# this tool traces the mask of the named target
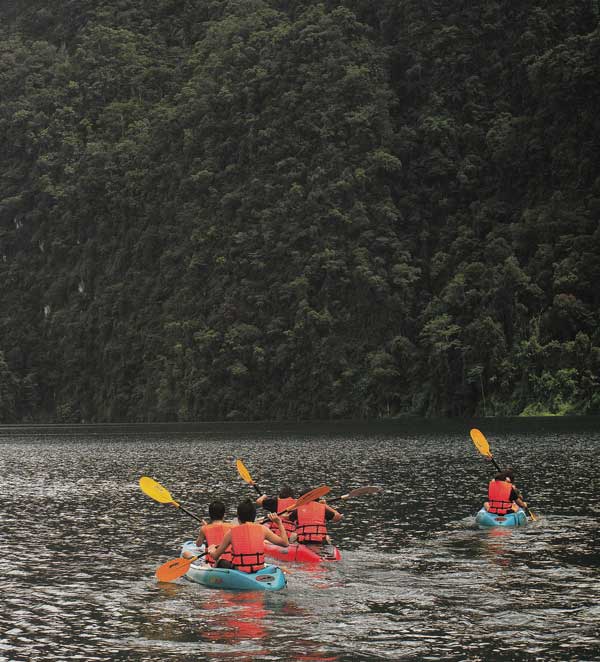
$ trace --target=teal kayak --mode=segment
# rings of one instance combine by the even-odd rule
[[[184,577],[190,581],[212,588],[232,590],[267,591],[276,591],[284,589],[287,584],[283,571],[277,566],[269,565],[255,573],[247,573],[236,570],[212,567],[204,563],[202,559],[197,559],[190,567]],[[182,553],[188,551],[196,555],[203,553],[203,548],[197,548],[193,540],[183,544]]]
[[[497,527],[517,527],[525,525],[527,522],[527,517],[525,512],[521,509],[515,512],[511,512],[504,515],[500,515],[489,512],[483,508],[477,513],[475,521],[479,528]]]

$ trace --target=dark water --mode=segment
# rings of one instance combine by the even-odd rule
[[[473,448],[466,425],[375,425],[303,426],[216,425],[178,431],[166,428],[0,429],[0,661],[50,660],[217,661],[329,660],[339,662],[389,660],[600,660],[600,493],[597,480],[600,437],[595,422],[527,421],[500,428],[498,423],[480,423],[500,464],[511,464],[539,522],[515,531],[477,531],[473,516],[481,504],[492,468]],[[195,523],[173,507],[152,502],[136,485],[140,475],[152,475],[189,509],[203,516],[210,499],[220,497],[232,505],[253,492],[237,475],[233,459],[241,457],[263,490],[272,492],[285,478],[300,489],[327,483],[335,496],[365,484],[382,485],[385,494],[347,501],[344,520],[330,529],[343,554],[343,562],[318,568],[289,565],[288,589],[278,594],[226,593],[187,583],[158,585],[152,576],[156,566],[179,553],[180,542],[195,535]]]

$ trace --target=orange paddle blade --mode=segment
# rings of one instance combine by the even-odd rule
[[[477,449],[481,454],[491,458],[492,456],[490,449],[489,444],[483,434],[480,430],[474,428],[470,430],[470,435],[473,442]]]
[[[170,582],[184,575],[188,570],[192,562],[200,557],[196,556],[191,558],[182,558],[172,559],[164,563],[157,569],[155,574],[158,581],[165,582]]]
[[[292,510],[296,509],[305,504],[320,498],[324,496],[330,492],[330,488],[327,486],[320,486],[302,495],[296,500],[295,504],[292,504],[287,510]]]

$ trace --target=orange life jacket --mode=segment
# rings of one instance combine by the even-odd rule
[[[265,530],[262,525],[251,522],[248,522],[231,528],[231,538],[232,562],[236,569],[244,572],[251,573],[256,572],[264,567],[264,542]]]
[[[277,503],[276,512],[280,513],[297,501],[293,498],[278,498]],[[294,522],[290,521],[286,515],[282,515],[281,517],[283,525],[288,537],[294,532],[296,527]],[[269,521],[269,528],[279,536],[279,527],[275,522]]]
[[[297,509],[297,520],[296,527],[297,541],[301,543],[321,543],[326,537],[327,533],[327,529],[325,525],[326,509],[324,504],[313,501]]]
[[[232,527],[232,525],[227,523],[211,523],[200,528],[205,538],[206,549],[211,545],[220,545],[225,535]],[[219,558],[224,560],[231,561],[231,549],[230,545],[227,549]],[[206,560],[211,566],[215,566],[215,561],[208,553],[206,556]]]
[[[510,498],[513,487],[512,484],[503,480],[493,480],[489,483],[488,490],[489,512],[502,515],[512,510],[512,506],[513,502]]]

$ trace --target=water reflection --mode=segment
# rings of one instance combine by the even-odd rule
[[[482,531],[480,540],[482,554],[495,564],[505,567],[509,567],[511,562],[511,551],[510,546],[514,531],[510,529],[498,527],[492,528],[488,531]]]

